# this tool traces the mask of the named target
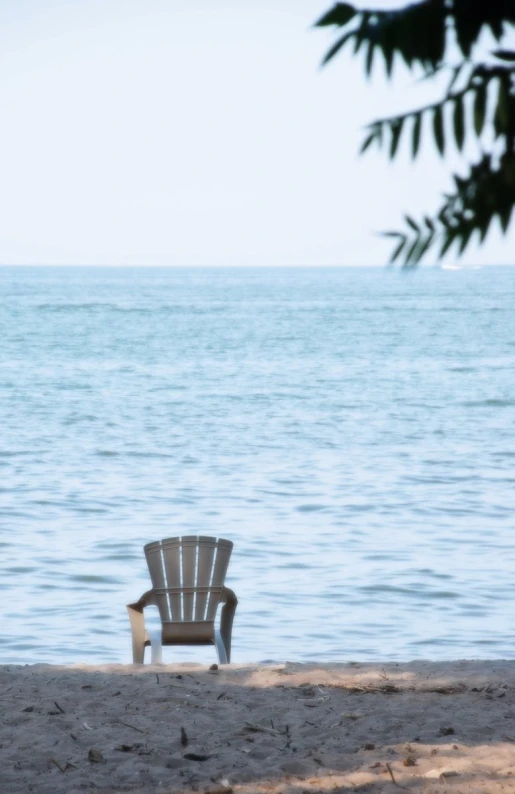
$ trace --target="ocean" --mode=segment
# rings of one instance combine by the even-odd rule
[[[0,663],[130,662],[131,644],[126,606],[150,586],[142,545],[169,535],[200,534],[229,538],[235,543],[227,583],[240,598],[233,633],[233,661],[355,661],[513,657],[515,542],[515,268],[445,270],[425,268],[409,274],[381,268],[261,268],[249,269],[1,267],[0,280]],[[164,661],[215,661],[214,648],[166,648]]]

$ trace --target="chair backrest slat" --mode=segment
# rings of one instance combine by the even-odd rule
[[[166,588],[167,585],[165,569],[162,552],[159,544],[155,544],[157,547],[154,553],[147,555],[147,561],[151,578],[154,588]],[[158,609],[163,620],[173,620],[169,599],[165,594],[158,597]]]
[[[231,541],[204,536],[184,536],[173,538],[169,538],[145,545],[145,552],[152,582],[162,622],[214,621],[219,603],[233,546]]]
[[[222,588],[224,583],[227,569],[232,549],[232,544],[227,541],[220,540],[217,542],[210,582],[209,583],[211,588]],[[207,601],[206,620],[213,620],[216,614],[220,597],[220,591],[212,590],[209,594]]]
[[[179,544],[169,542],[163,539],[160,543],[163,562],[166,578],[166,583],[165,587],[172,588],[177,588],[181,586],[180,576],[181,556],[181,549]],[[170,621],[182,621],[182,599],[180,593],[172,593],[167,595],[170,608]]]
[[[198,574],[198,586],[205,588],[209,586],[216,547],[216,539],[207,537],[199,537]],[[195,613],[195,620],[205,620],[209,593],[207,590],[197,593]]]
[[[155,552],[146,554],[147,563],[154,588],[162,588],[166,587],[166,580],[160,546],[158,543],[152,545],[158,546],[160,547],[155,549]]]
[[[189,541],[185,542],[183,538],[182,551],[182,577],[181,586],[184,588],[194,588],[196,584],[197,554],[198,543]],[[195,592],[183,592],[183,621],[192,621],[195,596]]]
[[[221,542],[219,541],[217,545],[217,551],[213,569],[213,575],[211,583],[211,586],[216,587],[223,587],[231,553],[231,549]]]

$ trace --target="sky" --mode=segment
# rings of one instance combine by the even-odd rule
[[[400,68],[393,83],[385,82],[382,65],[374,71],[373,81],[365,81],[362,59],[345,52],[322,70],[319,63],[335,35],[331,30],[313,30],[313,22],[333,4],[326,0],[60,0],[0,0],[0,264],[229,266],[380,265],[387,261],[392,245],[377,232],[402,226],[403,213],[420,214],[436,210],[441,192],[449,188],[449,169],[463,170],[465,162],[455,155],[442,164],[428,138],[419,163],[411,163],[407,146],[394,165],[377,150],[358,158],[364,125],[375,118],[417,106],[438,97],[438,85],[417,82]],[[462,263],[475,265],[511,263],[513,246],[495,230],[482,248],[471,247]],[[378,8],[397,4],[377,1]]]

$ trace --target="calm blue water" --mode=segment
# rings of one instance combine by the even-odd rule
[[[235,540],[228,582],[241,599],[234,630],[233,661],[515,657],[514,619],[515,611],[515,268],[456,271],[422,270],[411,277],[387,270],[0,268],[0,662],[130,661],[130,641],[125,606],[149,586],[142,546],[149,541],[176,534],[214,534]],[[215,661],[212,649],[165,650],[165,659]]]

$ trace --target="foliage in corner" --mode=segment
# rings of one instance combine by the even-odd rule
[[[431,130],[439,154],[444,156],[451,140],[460,152],[468,135],[479,140],[482,154],[478,162],[471,164],[467,177],[453,176],[454,186],[434,216],[416,220],[407,215],[405,231],[385,232],[396,241],[391,262],[402,260],[405,267],[416,266],[430,249],[437,247],[440,258],[456,243],[458,254],[462,254],[476,231],[482,243],[496,216],[506,233],[515,203],[515,49],[506,48],[506,39],[515,22],[515,2],[511,0],[489,0],[485,3],[466,0],[424,0],[395,10],[384,11],[360,9],[349,3],[338,3],[318,20],[317,27],[334,26],[343,30],[325,56],[323,63],[328,63],[345,45],[352,45],[355,53],[364,51],[366,75],[370,76],[378,55],[382,56],[388,77],[392,76],[396,62],[404,62],[408,68],[419,67],[427,78],[446,70],[450,73],[446,93],[440,101],[404,114],[378,120],[369,125],[360,152],[364,152],[372,145],[387,146],[390,159],[395,157],[402,137],[410,142],[412,157],[416,158],[419,152],[423,128]],[[482,59],[474,58],[475,44],[486,29],[500,45]],[[450,67],[445,60],[448,44],[452,37],[462,58],[456,66]]]

